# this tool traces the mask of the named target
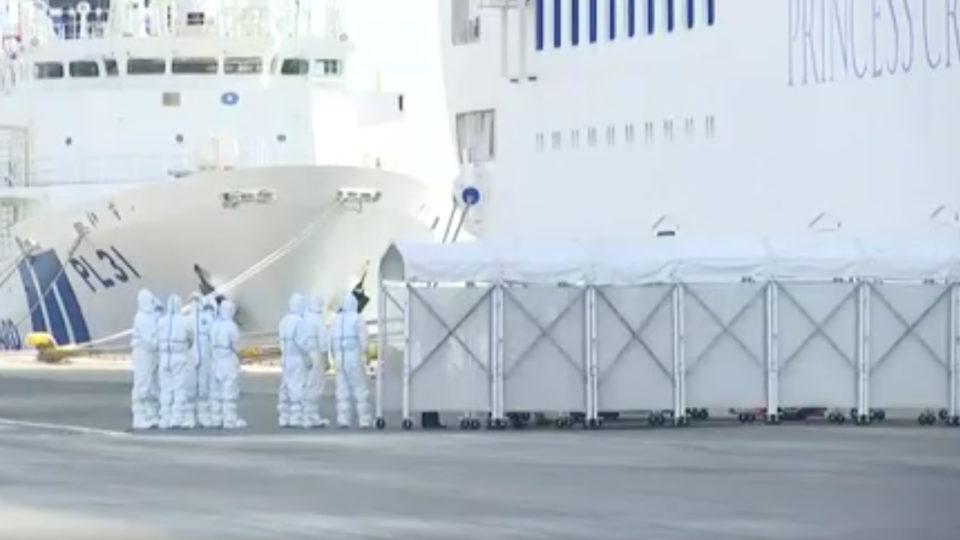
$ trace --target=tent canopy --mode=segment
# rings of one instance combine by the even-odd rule
[[[950,280],[960,278],[960,239],[930,238],[880,239],[849,238],[823,235],[799,238],[755,238],[703,239],[659,238],[629,243],[564,244],[535,242],[480,241],[450,244],[400,241],[393,243],[381,259],[380,276],[382,280],[401,282],[510,282],[534,284],[583,283],[602,285],[633,285],[670,282],[739,282],[745,279],[768,280],[830,281],[836,279],[868,278],[891,281]]]

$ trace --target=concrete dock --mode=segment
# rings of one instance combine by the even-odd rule
[[[0,538],[206,538],[489,539],[493,538],[646,539],[954,539],[960,536],[960,429],[890,423],[865,427],[819,424],[767,426],[709,422],[686,428],[578,430],[462,431],[281,431],[275,427],[275,373],[245,373],[241,411],[251,425],[244,433],[129,432],[129,375],[124,369],[33,366],[0,367]],[[332,400],[323,411],[332,417]]]

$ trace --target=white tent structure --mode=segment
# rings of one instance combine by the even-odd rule
[[[513,411],[580,411],[594,424],[600,411],[672,410],[676,422],[684,422],[690,408],[766,408],[768,421],[776,421],[780,407],[817,406],[858,410],[858,421],[869,422],[872,408],[944,408],[957,423],[958,391],[957,348],[960,269],[960,242],[937,239],[869,240],[820,235],[794,239],[699,239],[661,238],[629,244],[560,245],[476,242],[458,244],[394,243],[380,260],[380,351],[403,351],[394,359],[386,355],[378,365],[395,372],[396,389],[378,375],[378,409],[381,419],[385,392],[402,401],[405,428],[410,426],[411,411],[482,411],[497,422]]]

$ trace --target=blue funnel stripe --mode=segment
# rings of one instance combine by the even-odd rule
[[[18,264],[18,269],[23,285],[28,307],[30,310],[31,323],[33,332],[46,332],[46,326],[45,319],[37,290],[33,278],[31,266],[27,260],[23,260]]]
[[[71,341],[63,314],[63,310],[57,298],[57,292],[53,285],[63,267],[52,249],[39,254],[31,259],[34,274],[43,297],[43,301],[51,333],[58,344],[65,344]]]
[[[74,340],[76,344],[86,343],[90,341],[90,333],[80,305],[74,290],[67,276],[66,272],[62,272],[57,280],[56,287],[71,327]]]

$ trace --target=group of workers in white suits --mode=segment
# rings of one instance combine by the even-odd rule
[[[164,307],[151,292],[145,289],[139,292],[132,333],[133,385],[131,399],[132,424],[134,430],[212,428],[239,429],[247,426],[238,413],[240,363],[239,358],[239,329],[235,321],[236,307],[230,300],[215,301],[198,293],[192,294],[185,311],[178,295],[170,295]],[[279,427],[311,428],[327,426],[330,422],[320,415],[320,402],[325,385],[328,352],[336,374],[336,422],[339,427],[350,427],[355,404],[360,428],[370,427],[372,422],[364,357],[367,346],[366,326],[357,309],[357,301],[352,292],[345,296],[340,309],[329,328],[324,321],[324,301],[319,295],[305,296],[298,293],[290,296],[288,313],[281,319],[278,330],[281,359],[281,373],[277,406]]]

